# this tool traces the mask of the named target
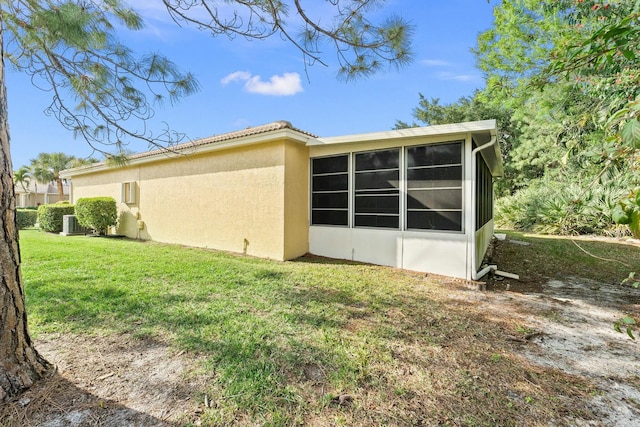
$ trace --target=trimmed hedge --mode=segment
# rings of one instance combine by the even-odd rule
[[[76,216],[79,224],[85,227],[93,229],[102,235],[107,235],[108,227],[117,225],[118,214],[116,202],[114,198],[110,197],[94,197],[92,198],[80,198],[76,204]]]
[[[63,231],[63,215],[73,215],[75,212],[75,207],[67,202],[58,202],[60,203],[43,205],[39,206],[37,212],[37,218],[41,229],[48,232],[59,233]]]
[[[31,209],[17,209],[16,214],[17,221],[17,225],[18,229],[22,229],[30,227],[34,227],[37,221],[37,210]]]

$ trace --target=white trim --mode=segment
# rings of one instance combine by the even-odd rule
[[[330,137],[318,138],[306,145],[311,146],[367,142],[401,139],[406,141],[407,138],[417,138],[429,136],[445,136],[457,134],[463,135],[461,139],[465,138],[466,134],[477,132],[489,132],[493,135],[496,131],[496,120],[479,121],[412,128],[378,132],[367,133]],[[404,141],[403,145],[411,145]]]

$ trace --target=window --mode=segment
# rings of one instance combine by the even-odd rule
[[[457,142],[427,145],[406,148],[407,163],[406,220],[406,229],[433,230],[462,231],[462,142]]]
[[[362,228],[366,227],[402,230],[431,230],[460,232],[463,228],[463,140],[433,144],[359,152],[311,159],[311,225],[330,225]],[[483,168],[478,174],[478,191],[479,197],[476,215],[480,215],[479,221],[485,221],[491,218],[491,175]]]
[[[357,153],[355,155],[354,186],[354,227],[368,227],[399,228],[400,149],[396,149]]]
[[[312,159],[312,182],[311,225],[325,225],[348,226],[348,220],[349,212],[348,207],[349,197],[348,188],[349,176],[348,172],[349,158],[349,154]]]
[[[490,170],[481,154],[477,152],[476,157],[476,204],[475,209],[476,227],[476,231],[478,230],[493,218],[493,193],[492,176]]]
[[[132,204],[136,203],[136,183],[132,181],[133,182],[124,182],[122,185],[122,195],[121,199],[123,203]]]

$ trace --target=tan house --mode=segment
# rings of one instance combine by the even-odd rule
[[[35,180],[31,180],[28,185],[23,186],[19,183],[15,184],[16,204],[18,208],[29,207],[34,207],[45,204],[51,204],[59,201],[57,184],[55,182],[45,183],[36,182]],[[70,188],[70,184],[66,181],[63,186],[63,192],[64,196],[62,200],[69,200]]]
[[[282,121],[173,146],[170,151],[157,150],[134,155],[125,167],[114,168],[101,163],[63,171],[60,176],[72,179],[72,202],[84,197],[111,196],[119,201],[120,219],[116,232],[130,237],[223,250],[280,260],[289,260],[308,253],[329,257],[367,262],[470,279],[478,278],[481,262],[493,233],[493,177],[502,175],[502,165],[496,137],[496,122],[490,120],[326,138],[319,138]]]

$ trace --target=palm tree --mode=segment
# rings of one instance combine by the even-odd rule
[[[64,187],[62,178],[60,178],[60,172],[66,169],[83,165],[95,162],[96,160],[92,158],[87,159],[77,158],[71,155],[67,155],[61,152],[54,153],[40,153],[37,158],[31,160],[33,175],[39,182],[48,182],[55,181],[57,185],[58,196],[58,200],[63,200],[64,196]]]
[[[28,188],[30,183],[31,177],[31,171],[29,167],[25,166],[21,166],[16,172],[15,170],[13,178],[14,180],[14,184],[19,184],[26,194],[30,193]]]
[[[14,171],[14,183],[20,185],[25,192],[25,193],[29,193],[28,187],[30,183],[31,177],[31,169],[26,166],[22,166],[16,171]]]
[[[37,205],[38,201],[38,185],[37,187],[38,182],[43,183],[48,183],[54,180],[54,176],[52,172],[48,166],[48,153],[40,153],[37,158],[31,160],[31,174],[35,178],[36,202]],[[46,202],[46,194],[45,196],[45,204]]]

